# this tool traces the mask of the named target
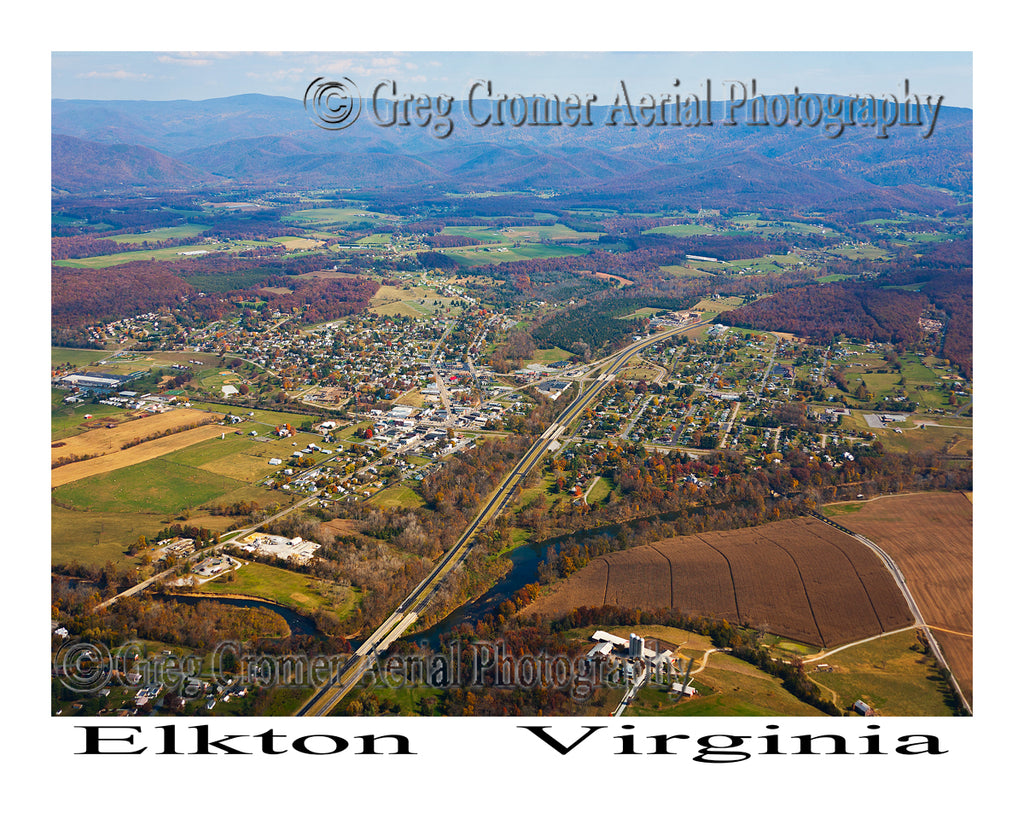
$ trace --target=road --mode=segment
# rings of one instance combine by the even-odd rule
[[[513,497],[520,484],[550,448],[557,445],[559,437],[569,430],[603,389],[634,354],[665,339],[706,322],[696,322],[677,327],[639,340],[595,365],[602,373],[570,403],[530,448],[494,492],[456,543],[439,561],[428,575],[346,662],[330,681],[312,696],[297,712],[298,716],[327,716],[359,680],[375,655],[383,651],[409,628],[429,603],[436,590],[464,560],[481,528],[501,512]]]
[[[428,360],[428,362],[446,412],[446,425],[451,426],[453,422],[453,417],[450,399],[443,377],[439,372],[437,368],[437,357],[443,346],[445,340],[455,325],[454,321],[448,323],[443,334],[434,347]]]

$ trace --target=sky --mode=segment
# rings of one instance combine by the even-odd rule
[[[912,94],[942,96],[946,106],[973,107],[971,51],[845,52],[781,51],[766,52],[578,51],[573,52],[451,51],[248,52],[240,51],[54,51],[51,62],[52,98],[93,99],[197,100],[253,93],[299,98],[314,78],[350,78],[366,97],[381,80],[395,81],[399,93],[447,94],[461,99],[475,80],[491,80],[497,93],[542,94],[596,93],[601,100],[614,95],[621,80],[633,92],[659,95],[680,89],[685,93],[702,89],[709,79],[714,99],[726,98],[730,82],[756,83],[758,93],[783,94],[799,91],[845,94],[896,94],[902,98],[907,79]]]

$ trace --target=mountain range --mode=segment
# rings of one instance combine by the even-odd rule
[[[297,189],[405,190],[429,187],[450,192],[513,191],[569,192],[598,201],[604,196],[694,200],[713,208],[752,200],[766,207],[845,208],[861,204],[929,211],[948,207],[972,189],[972,111],[942,107],[933,135],[924,140],[918,128],[892,128],[889,139],[878,139],[874,128],[849,127],[840,138],[828,139],[823,128],[723,126],[722,102],[712,104],[711,127],[566,127],[471,127],[463,103],[455,102],[450,117],[455,127],[447,138],[439,140],[428,126],[377,126],[366,113],[348,129],[330,132],[314,125],[299,99],[252,94],[200,101],[118,101],[52,100],[51,187],[54,195],[247,187]],[[604,123],[606,111],[595,107],[595,123]]]

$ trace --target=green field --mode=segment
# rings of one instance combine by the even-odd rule
[[[678,277],[704,277],[712,275],[709,272],[692,267],[681,265],[663,265],[660,269]]]
[[[259,409],[253,410],[215,402],[205,401],[192,402],[193,407],[231,414],[240,415],[246,423],[253,422],[265,424],[271,427],[270,432],[273,432],[273,427],[289,423],[297,430],[303,422],[313,422],[317,416],[287,412],[277,412]],[[250,417],[250,412],[254,414]]]
[[[597,482],[587,495],[587,503],[592,505],[600,502],[604,500],[611,494],[613,487],[612,483],[606,478],[600,477]]]
[[[197,245],[141,250],[83,258],[53,261],[53,265],[69,267],[104,268],[129,262],[150,260],[167,261],[180,261],[196,257],[183,255],[192,251],[225,252],[236,252],[258,246],[271,246],[273,242],[258,240],[246,240]]]
[[[101,419],[113,417],[122,417],[127,414],[124,409],[107,405],[85,403],[71,405],[64,403],[63,399],[68,393],[61,390],[51,389],[51,440],[56,441],[62,438],[73,436],[85,431],[79,426],[85,421],[84,416],[88,414],[93,415],[97,419]]]
[[[452,226],[446,227],[442,230],[442,234],[448,235],[461,236],[471,238],[487,243],[500,243],[505,241],[505,237],[496,229],[492,227],[484,225],[479,226],[472,225],[468,226]]]
[[[413,489],[401,483],[382,490],[369,499],[371,503],[385,509],[402,508],[416,508],[424,505],[423,499]]]
[[[535,350],[534,354],[528,363],[550,364],[572,358],[573,354],[556,346],[551,348],[544,348]]]
[[[859,246],[834,248],[825,249],[823,252],[831,255],[835,255],[854,260],[861,259],[866,259],[873,260],[887,258],[890,254],[886,251],[870,245],[863,246]]]
[[[645,686],[634,702],[625,712],[624,716],[805,716],[822,715],[821,711],[804,703],[783,689],[780,681],[745,662],[721,653],[711,655],[707,668],[693,677],[692,683],[698,690],[700,696],[676,701],[671,698],[665,686]]]
[[[560,223],[552,225],[546,225],[511,227],[502,229],[501,233],[505,240],[537,242],[579,241],[595,241],[602,235],[597,232],[580,232]]]
[[[443,251],[449,256],[465,266],[471,266],[489,264],[497,264],[510,261],[518,261],[536,258],[548,258],[571,255],[582,255],[588,253],[585,249],[557,245],[525,244],[518,247],[502,246],[508,248],[503,251],[498,250],[494,245],[477,248],[463,248]]]
[[[51,364],[56,365],[68,363],[77,368],[87,368],[99,361],[104,360],[110,353],[105,350],[97,350],[57,347],[51,347]]]
[[[50,525],[51,543],[51,560],[55,563],[78,562],[84,565],[101,566],[109,562],[124,564],[133,561],[124,554],[127,546],[141,536],[151,537],[166,526],[166,518],[162,515],[149,513],[117,514],[69,510],[52,504]]]
[[[394,242],[395,238],[394,234],[390,233],[374,233],[356,240],[355,244],[363,245],[384,246],[390,245]]]
[[[281,218],[283,222],[307,223],[320,225],[329,224],[343,224],[366,221],[370,219],[383,217],[383,214],[356,208],[335,208],[328,207],[297,210]]]
[[[918,644],[914,631],[905,631],[852,647],[825,659],[835,670],[831,673],[813,673],[810,678],[821,688],[835,692],[838,707],[848,709],[857,698],[866,701],[883,716],[947,716],[952,714],[940,691],[938,674],[931,660],[910,647]],[[828,699],[828,691],[823,695]]]
[[[122,244],[140,243],[146,241],[152,241],[156,242],[171,239],[191,238],[198,235],[209,228],[209,225],[193,224],[185,224],[172,227],[160,228],[134,234],[129,233],[112,236],[106,238]]]
[[[356,600],[356,595],[351,588],[323,581],[309,575],[254,562],[246,564],[234,572],[234,579],[230,580],[228,574],[201,585],[197,591],[212,594],[236,594],[253,596],[269,600],[308,616],[319,610],[330,610],[343,620],[351,614]]]
[[[664,234],[672,236],[686,236],[715,234],[722,232],[717,228],[706,224],[686,223],[687,224],[667,225],[654,228],[643,232],[646,234]]]
[[[197,507],[239,486],[239,482],[210,472],[175,463],[165,458],[156,458],[151,460],[73,482],[56,488],[52,492],[55,503],[68,508],[92,512],[125,514],[148,513],[171,516],[187,509]]]
[[[308,443],[321,441],[319,437],[308,433],[299,433],[292,437],[267,441],[258,441],[248,434],[236,435],[231,431],[223,440],[216,438],[196,444],[161,457],[167,461],[198,469],[247,483],[258,482],[283,467],[268,464],[270,458],[279,458],[287,462],[293,452],[303,449]],[[312,457],[320,461],[325,458],[313,452]],[[252,425],[244,425],[246,433]],[[266,430],[259,429],[259,433],[266,434]]]

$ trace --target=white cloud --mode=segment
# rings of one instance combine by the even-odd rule
[[[202,57],[191,55],[182,55],[166,54],[157,56],[157,61],[162,63],[169,64],[192,66],[208,66],[212,64],[212,60],[207,57]]]
[[[151,74],[131,72],[122,69],[107,71],[92,71],[83,73],[79,73],[74,76],[79,79],[107,79],[130,80],[148,80],[153,78]]]

